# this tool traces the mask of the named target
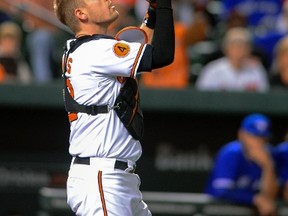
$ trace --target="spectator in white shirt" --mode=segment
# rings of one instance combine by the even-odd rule
[[[235,27],[228,30],[223,41],[223,47],[224,57],[220,58],[208,63],[201,72],[195,84],[197,89],[202,90],[237,91],[252,91],[263,92],[269,90],[269,83],[267,73],[262,64],[258,59],[252,56],[251,51],[251,36],[248,30],[242,27]]]

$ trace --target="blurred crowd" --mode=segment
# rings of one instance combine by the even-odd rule
[[[264,92],[274,88],[286,88],[288,84],[288,26],[288,1],[283,0],[173,0],[176,42],[175,61],[169,66],[155,70],[151,73],[144,73],[139,76],[140,83],[143,87],[152,88],[181,88],[192,87],[204,91],[251,91]],[[53,11],[53,1],[39,0],[1,0],[0,5],[0,83],[20,82],[25,83],[45,83],[61,78],[61,58],[63,45],[65,41],[73,36],[56,18]],[[121,17],[111,26],[109,34],[114,35],[121,29],[127,26],[139,26],[142,21],[147,9],[147,2],[143,0],[113,0]]]
[[[72,36],[57,20],[53,11],[53,1],[37,0],[15,0],[13,1],[5,0],[0,1],[0,83],[15,83],[15,82],[27,84],[34,82],[37,83],[42,83],[49,82],[61,77],[61,58],[64,42],[67,38]]]

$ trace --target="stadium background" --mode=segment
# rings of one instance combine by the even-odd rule
[[[141,88],[141,100],[145,121],[145,135],[142,141],[143,149],[143,155],[137,166],[137,172],[141,177],[142,181],[141,188],[154,211],[156,216],[165,215],[217,215],[217,211],[222,216],[227,215],[232,216],[249,215],[249,210],[240,208],[223,203],[212,206],[213,211],[204,212],[203,208],[214,204],[202,194],[209,170],[213,164],[213,157],[221,145],[235,138],[240,120],[247,114],[253,112],[260,112],[268,115],[272,121],[272,132],[271,143],[276,144],[283,140],[286,131],[288,127],[288,96],[286,91],[276,90],[262,93],[197,92],[192,85],[187,88],[178,90],[169,89],[163,90]],[[16,84],[0,84],[0,91],[1,134],[0,139],[0,216],[8,216],[17,211],[26,216],[67,216],[72,215],[65,202],[65,193],[63,194],[70,160],[68,148],[69,125],[62,98],[62,79],[51,83],[26,85]],[[191,81],[195,80],[195,73],[205,57],[206,52],[201,53],[201,45],[188,50],[191,58]],[[288,215],[285,204],[279,203],[282,208],[281,216]],[[211,41],[202,45],[214,49]],[[220,211],[224,209],[228,209],[226,213]]]
[[[288,97],[285,91],[273,91],[261,94],[253,93],[242,93],[198,92],[192,88],[181,90],[154,90],[142,88],[141,93],[143,110],[145,117],[145,136],[142,141],[143,149],[143,156],[138,163],[137,172],[142,178],[141,190],[146,191],[163,192],[202,193],[209,170],[213,163],[213,157],[218,148],[224,143],[235,138],[241,117],[251,112],[261,112],[267,114],[272,120],[273,135],[270,143],[275,144],[282,140],[287,127],[288,117]],[[39,215],[44,207],[40,194],[41,188],[64,188],[70,159],[68,155],[68,145],[69,125],[62,101],[62,82],[43,85],[0,85],[0,102],[2,135],[0,139],[1,144],[0,159],[0,200],[1,204],[0,215],[10,210],[18,210],[30,216]]]

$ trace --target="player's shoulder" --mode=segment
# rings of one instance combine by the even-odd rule
[[[84,43],[83,42],[83,47],[87,48],[88,47],[99,46],[97,47],[102,46],[107,46],[107,45],[116,43],[118,41],[115,38],[111,37],[106,37],[108,38],[102,37],[98,37],[100,38],[96,38],[88,41]]]
[[[117,47],[121,49],[129,49],[134,46],[140,44],[136,42],[129,42],[122,40],[121,41],[117,40],[116,39],[111,37],[112,38],[103,38],[96,40],[92,40],[87,43],[83,44],[83,48],[87,49],[91,48],[95,50],[104,48],[105,47],[112,47],[117,48]]]
[[[220,164],[222,163],[226,163],[226,161],[230,161],[231,163],[233,160],[233,163],[237,161],[243,161],[244,156],[243,152],[241,148],[241,144],[236,140],[226,144],[221,147],[217,154],[216,159]]]
[[[229,142],[222,147],[221,151],[225,153],[234,154],[242,154],[242,146],[239,140],[234,140],[230,142]]]
[[[77,38],[73,38],[68,40],[66,46],[69,49],[67,50],[72,50],[72,52],[77,49],[81,47],[81,48],[84,47],[87,49],[87,47],[90,47],[94,45],[100,46],[98,45],[104,45],[108,43],[112,43],[116,41],[116,39],[110,36],[105,35],[101,35],[95,34],[97,35],[87,35]]]

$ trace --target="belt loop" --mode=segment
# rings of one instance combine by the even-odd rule
[[[125,171],[127,172],[134,173],[136,168],[136,163],[130,160],[127,160],[127,163],[128,167]]]
[[[73,157],[70,164],[70,169],[72,167],[76,158],[77,157]]]

